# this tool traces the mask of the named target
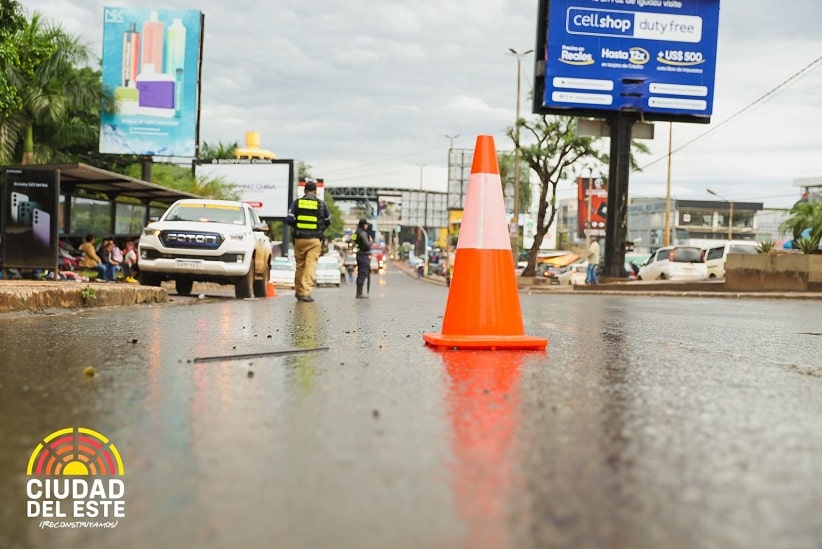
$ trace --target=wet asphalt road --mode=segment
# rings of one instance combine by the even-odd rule
[[[0,547],[170,547],[401,548],[407,547],[822,548],[822,310],[818,302],[557,294],[520,295],[527,334],[549,338],[548,352],[437,352],[423,345],[422,332],[439,332],[448,290],[391,270],[372,279],[371,300],[354,300],[352,287],[315,289],[316,303],[297,303],[288,289],[271,299],[236,301],[227,290],[169,304],[46,316],[0,317],[0,433]],[[70,426],[89,427],[114,441],[125,466],[126,514],[114,529],[39,529],[39,519],[26,517],[26,464],[37,442],[53,431]],[[198,362],[198,358],[322,347],[328,349],[298,354]],[[94,378],[82,374],[88,365],[97,369]]]

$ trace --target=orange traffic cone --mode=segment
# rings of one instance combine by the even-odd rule
[[[499,171],[493,136],[480,135],[477,139],[469,181],[464,212],[455,257],[455,264],[446,307],[441,334],[424,333],[423,338],[427,344],[438,347],[485,349],[538,349],[547,347],[547,339],[525,335],[506,217]]]
[[[271,280],[267,282],[266,293],[266,297],[276,297],[277,295],[274,284]]]

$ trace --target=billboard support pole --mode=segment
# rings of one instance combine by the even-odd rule
[[[629,113],[619,112],[609,119],[611,130],[610,157],[608,191],[608,204],[606,220],[606,239],[604,251],[605,266],[604,273],[607,278],[625,278],[624,264],[625,252],[625,243],[627,235],[627,215],[630,162],[630,148],[632,133],[632,127],[639,117],[639,113]]]

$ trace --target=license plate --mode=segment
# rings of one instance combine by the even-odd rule
[[[203,267],[203,262],[194,260],[182,260],[178,259],[175,264],[177,269],[186,269],[201,270]]]

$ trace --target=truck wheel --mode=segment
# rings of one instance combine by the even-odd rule
[[[177,279],[175,282],[175,288],[178,295],[183,296],[188,296],[191,294],[193,286],[193,280]]]
[[[266,262],[266,266],[262,275],[260,278],[256,278],[253,283],[253,288],[254,296],[258,298],[263,298],[267,296],[267,285],[270,278],[270,262]]]
[[[252,261],[248,273],[235,282],[235,298],[242,299],[251,298],[253,295],[254,287],[254,262]]]

